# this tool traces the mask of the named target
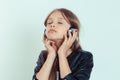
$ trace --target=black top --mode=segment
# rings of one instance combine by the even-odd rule
[[[76,52],[72,52],[67,58],[70,68],[72,71],[73,72],[69,74],[62,79],[59,80],[89,80],[90,76],[93,66],[93,54],[92,56],[91,52],[86,51],[78,49]],[[36,77],[36,73],[39,72],[39,71],[44,63],[46,59],[45,55],[43,55],[47,52],[46,51],[42,51],[40,55],[39,56],[37,63],[37,65],[34,70],[33,80],[37,80]]]

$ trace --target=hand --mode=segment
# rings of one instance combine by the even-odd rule
[[[55,46],[55,42],[51,40],[48,40],[45,36],[43,39],[43,43],[44,43],[46,48],[47,48],[49,54],[51,54],[55,56],[56,56],[57,47]]]
[[[78,34],[77,31],[77,30],[76,28],[73,32],[73,34],[72,36],[70,31],[68,31],[68,33],[69,37],[66,36],[68,35],[64,35],[64,41],[60,47],[59,47],[58,51],[58,55],[60,55],[67,56],[67,52],[70,48],[76,39]]]

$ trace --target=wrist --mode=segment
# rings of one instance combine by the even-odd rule
[[[60,57],[66,57],[66,52],[59,52],[58,55]]]
[[[49,52],[47,56],[48,57],[56,58],[54,57],[56,57],[56,53],[50,52]]]

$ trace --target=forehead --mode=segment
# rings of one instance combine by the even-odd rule
[[[48,20],[56,19],[60,19],[60,20],[64,19],[65,20],[61,12],[60,11],[56,11],[52,13],[48,18]]]

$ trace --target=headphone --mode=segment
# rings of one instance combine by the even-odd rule
[[[75,28],[74,26],[71,26],[69,29],[72,34],[73,34],[73,32]],[[45,36],[46,29],[44,30],[44,34]],[[68,33],[67,31],[67,35],[68,37]]]

